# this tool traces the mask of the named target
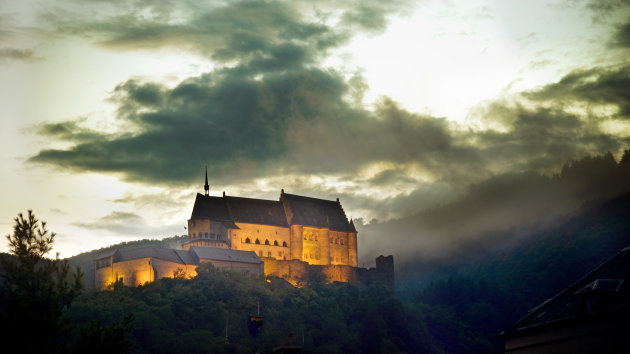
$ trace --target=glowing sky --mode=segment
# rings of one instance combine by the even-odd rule
[[[470,185],[498,175],[515,172],[554,172],[568,160],[609,151],[618,156],[630,143],[630,1],[358,1],[126,1],[120,0],[18,1],[0,0],[0,102],[2,158],[0,230],[10,234],[16,213],[31,209],[58,234],[56,248],[64,257],[127,240],[182,234],[196,193],[202,191],[204,166],[208,164],[211,193],[277,199],[280,191],[329,199],[340,198],[348,216],[365,220],[399,218],[458,199]]]

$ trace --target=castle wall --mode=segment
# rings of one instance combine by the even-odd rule
[[[300,225],[290,225],[291,249],[291,255],[290,259],[303,260],[303,227]]]
[[[351,232],[349,233],[348,234],[348,263],[349,265],[354,267],[358,267],[358,258],[357,253],[358,255],[357,233],[355,232]]]
[[[265,267],[264,263],[257,263],[259,264],[251,263],[234,262],[226,261],[216,260],[200,258],[200,263],[208,262],[213,264],[217,268],[224,270],[239,272],[244,273],[248,273],[254,275],[263,275]]]
[[[195,239],[187,242],[182,245],[182,249],[187,251],[193,246],[203,247],[224,248],[229,248],[227,242],[223,241],[215,241],[207,239]]]
[[[204,237],[209,238],[210,234],[210,223],[211,225],[210,219],[189,219],[188,222],[188,235],[189,239],[201,238]]]
[[[321,265],[326,265],[330,264],[328,235],[329,231],[328,229],[303,226],[302,237],[303,246],[302,255],[302,259],[310,264]]]
[[[98,289],[105,289],[109,285],[122,278],[123,285],[131,287],[135,287],[165,277],[173,277],[175,272],[181,269],[187,277],[193,277],[197,275],[196,270],[196,265],[185,265],[150,257],[140,258],[112,263],[111,266],[102,268],[95,270],[95,287]]]
[[[334,231],[330,231],[330,235],[328,240],[330,251],[330,264],[337,265],[349,265],[349,250],[348,233],[344,232]]]
[[[284,260],[285,259],[290,259],[291,255],[291,240],[289,228],[277,226],[245,223],[236,223],[240,230],[230,230],[231,245],[231,249],[249,251],[254,251],[260,257],[265,257]],[[266,242],[270,243],[267,246]]]

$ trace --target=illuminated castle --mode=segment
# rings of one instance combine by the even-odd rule
[[[209,262],[219,269],[244,272],[256,275],[271,275],[281,277],[296,285],[307,283],[313,271],[320,272],[326,282],[340,281],[344,282],[377,279],[393,286],[393,260],[391,256],[377,258],[376,269],[357,268],[357,232],[352,221],[348,219],[338,199],[333,201],[288,194],[282,190],[278,201],[226,196],[210,197],[206,170],[204,194],[197,194],[188,226],[188,241],[183,244],[181,250],[152,248],[129,250],[115,250],[101,255],[94,260],[95,288],[103,289],[115,282],[121,282],[127,286],[137,286],[160,278],[178,276],[195,277],[198,264]]]
[[[188,221],[188,241],[182,247],[187,251],[191,246],[225,248],[234,250],[253,251],[261,258],[268,260],[300,260],[312,265],[338,265],[357,266],[357,232],[352,221],[348,220],[339,200],[332,201],[288,194],[282,190],[278,201],[246,198],[228,196],[216,197],[209,196],[209,189],[206,171],[205,194],[197,194],[191,217]]]

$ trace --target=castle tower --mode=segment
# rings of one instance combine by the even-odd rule
[[[208,178],[207,171],[207,167],[206,165],[205,180],[204,191],[206,196],[210,195],[209,194],[209,189]]]

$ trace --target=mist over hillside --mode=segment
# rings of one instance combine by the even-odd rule
[[[578,213],[585,204],[605,200],[630,191],[630,151],[626,150],[618,163],[610,153],[594,157],[587,157],[565,164],[559,173],[550,176],[533,173],[510,173],[502,174],[470,187],[466,195],[455,202],[403,218],[380,223],[363,224],[362,220],[358,220],[360,263],[369,262],[380,254],[393,254],[398,264],[429,261],[444,262],[461,257],[475,250],[508,249],[515,246],[532,234],[560,224]]]

